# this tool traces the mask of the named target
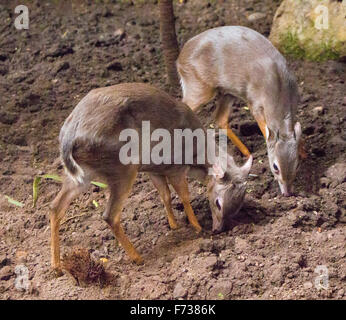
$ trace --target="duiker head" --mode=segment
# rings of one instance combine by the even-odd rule
[[[299,165],[299,155],[298,150],[301,134],[301,126],[299,122],[296,122],[293,133],[289,135],[280,135],[280,132],[275,132],[267,127],[266,126],[267,146],[270,168],[275,178],[279,184],[281,192],[284,196],[290,196],[292,191],[292,187]]]
[[[212,212],[213,232],[222,232],[232,218],[236,216],[242,206],[246,188],[247,178],[251,168],[253,159],[251,155],[246,163],[242,167],[238,167],[231,156],[227,156],[227,167],[224,171],[218,161],[213,165],[212,172],[212,177],[209,182],[208,187],[208,195],[210,206]]]

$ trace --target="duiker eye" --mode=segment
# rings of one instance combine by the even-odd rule
[[[216,199],[215,203],[218,209],[221,210],[221,206],[218,199]]]
[[[276,173],[279,173],[279,169],[277,165],[276,165],[274,162],[273,167]]]

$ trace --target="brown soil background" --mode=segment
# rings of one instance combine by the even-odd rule
[[[204,231],[197,236],[188,224],[181,204],[174,193],[173,206],[181,228],[175,232],[169,229],[162,203],[145,175],[139,176],[124,210],[122,222],[126,232],[146,261],[142,266],[133,265],[115,240],[110,230],[101,217],[108,193],[95,187],[72,203],[66,218],[77,216],[63,224],[60,231],[62,254],[76,247],[88,248],[95,259],[108,258],[106,270],[113,277],[109,285],[94,284],[77,286],[68,274],[56,279],[50,270],[48,206],[59,190],[60,184],[47,180],[42,182],[37,207],[32,209],[32,182],[36,175],[46,173],[64,174],[58,158],[58,134],[63,121],[82,97],[93,88],[124,82],[144,81],[168,90],[159,40],[158,7],[152,4],[121,4],[114,0],[102,5],[89,1],[81,1],[72,8],[52,1],[29,1],[30,29],[19,31],[14,28],[14,7],[24,1],[0,1],[0,145],[0,299],[307,299],[345,299],[346,266],[345,237],[346,170],[345,165],[345,109],[346,105],[345,64],[333,61],[321,63],[288,60],[291,68],[297,76],[301,95],[298,115],[303,127],[309,158],[303,162],[296,181],[296,197],[284,198],[279,195],[278,187],[269,170],[264,140],[260,135],[253,119],[240,100],[234,109],[229,123],[253,153],[255,161],[251,173],[259,176],[250,178],[244,206],[239,217],[231,230],[215,236],[211,235],[211,218],[204,188],[195,181],[190,182],[192,205]],[[224,25],[245,25],[268,36],[273,16],[280,1],[202,1],[192,0],[175,7],[179,42],[181,46],[191,37],[209,28]],[[25,264],[29,270],[30,290],[22,292],[16,290],[14,269],[17,264]],[[328,267],[329,285],[328,290],[317,290],[313,284],[317,275],[314,271],[319,264]],[[210,124],[215,103],[211,103],[198,114],[206,125]],[[246,17],[254,12],[263,12],[267,17],[250,23]],[[23,209],[9,204],[4,194],[26,204]],[[239,163],[243,161],[238,152],[230,145]],[[125,32],[121,36],[114,34],[120,28]],[[92,200],[99,202],[99,208],[94,207]]]

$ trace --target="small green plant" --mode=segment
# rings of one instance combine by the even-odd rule
[[[300,59],[304,58],[305,54],[305,50],[304,49],[300,47],[298,38],[296,34],[290,31],[289,31],[285,34],[281,35],[280,43],[282,44],[282,50],[285,54],[293,56],[295,58]]]
[[[107,188],[107,184],[106,184],[99,182],[91,181],[91,185],[92,184],[99,187],[104,189]]]
[[[59,183],[61,183],[63,179],[60,176],[52,174],[47,174],[45,175],[37,176],[34,178],[33,185],[33,207],[35,207],[38,199],[39,191],[39,183],[40,183],[42,179],[50,179],[55,181]],[[99,187],[104,189],[107,188],[107,184],[95,181],[91,181],[91,185],[92,184]],[[95,204],[95,203],[93,204],[97,207]]]
[[[340,54],[334,50],[331,43],[329,41],[328,43],[324,43],[322,46],[321,51],[317,60],[320,61],[331,60],[335,60],[339,58],[340,58]]]
[[[42,179],[42,178],[47,179],[51,179],[53,180],[61,183],[62,182],[62,178],[56,175],[46,174],[47,175],[37,176],[35,177],[33,183],[33,207],[35,207],[38,197],[39,184]]]
[[[284,54],[289,55],[297,59],[303,59],[303,58],[308,60],[321,62],[322,61],[339,59],[340,55],[337,51],[337,48],[334,48],[331,41],[326,42],[319,45],[308,45],[303,48],[300,42],[296,33],[289,30],[287,33],[281,35],[280,40],[281,46],[281,50]]]
[[[5,198],[9,201],[8,202],[14,205],[19,207],[23,207],[24,205],[24,204],[16,200],[15,200],[12,198],[6,195],[5,194]]]

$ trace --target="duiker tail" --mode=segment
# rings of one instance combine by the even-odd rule
[[[75,137],[65,133],[61,132],[60,137],[61,154],[61,158],[65,168],[66,173],[68,174],[76,184],[84,184],[85,182],[85,175],[84,171],[78,164],[73,157],[73,151],[75,144]]]

